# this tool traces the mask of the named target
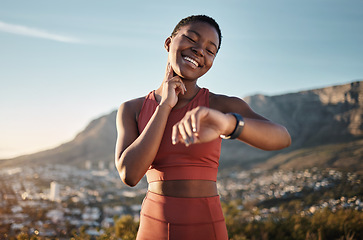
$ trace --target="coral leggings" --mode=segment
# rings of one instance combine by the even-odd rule
[[[221,207],[219,196],[196,198],[182,198],[165,196],[156,194],[149,191],[144,199],[140,216],[140,225],[136,240],[223,240],[227,240],[228,236],[224,218]]]

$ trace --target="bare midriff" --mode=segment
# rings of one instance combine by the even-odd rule
[[[170,180],[166,181],[157,181],[149,183],[148,191],[161,195],[175,197],[210,197],[218,195],[217,186],[215,181],[205,180]]]

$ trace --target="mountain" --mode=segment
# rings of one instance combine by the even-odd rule
[[[235,161],[233,159],[245,157],[247,161],[242,161],[240,165],[246,164],[249,166],[258,164],[259,167],[270,169],[285,168],[295,168],[295,169],[314,166],[319,167],[336,167],[345,169],[363,171],[363,156],[362,152],[363,146],[363,81],[348,84],[323,88],[276,96],[270,96],[257,95],[249,97],[245,99],[254,110],[272,120],[285,126],[290,132],[292,139],[292,145],[285,150],[272,152],[266,152],[249,147],[237,148],[238,142],[234,142],[228,146],[227,152],[233,152],[233,156],[225,154],[226,161],[234,165]]]
[[[99,161],[109,162],[114,160],[114,153],[116,137],[116,126],[115,128],[116,111],[114,111],[109,114],[96,119],[90,122],[86,128],[81,132],[71,141],[63,144],[53,149],[48,150],[28,155],[26,155],[14,158],[0,161],[0,167],[13,166],[21,164],[34,164],[57,163],[79,166],[84,166],[86,161],[90,161],[96,163],[101,162]]]
[[[292,136],[292,144],[289,148],[278,151],[263,151],[249,146],[241,142],[232,140],[224,140],[222,144],[221,169],[233,167],[245,168],[258,167],[267,169],[292,168],[298,169],[308,167],[338,168],[363,172],[363,81],[358,81],[347,84],[274,96],[257,95],[251,96],[244,99],[256,112],[286,127]],[[97,162],[102,161],[110,163],[114,161],[114,151],[116,136],[115,120],[116,116],[116,110],[109,114],[94,120],[71,141],[53,149],[33,154],[6,160],[0,162],[0,167],[22,164],[29,164],[58,163],[84,166],[86,161]]]

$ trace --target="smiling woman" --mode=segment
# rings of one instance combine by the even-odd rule
[[[204,22],[196,22],[193,24],[189,24],[179,28],[178,31],[174,30],[171,36],[166,39],[165,43],[165,47],[169,54],[169,62],[175,73],[184,79],[195,80],[205,74],[211,67],[220,45],[220,31],[215,28],[210,27],[210,23]],[[181,67],[185,65],[190,67],[182,70]]]
[[[122,181],[129,186],[135,186],[145,174],[149,183],[148,192],[144,200],[141,212],[138,240],[151,239],[192,239],[225,240],[228,236],[216,184],[222,138],[236,139],[265,150],[275,150],[284,148],[290,145],[290,136],[285,128],[268,120],[254,112],[242,99],[211,93],[208,89],[199,87],[196,81],[211,68],[221,44],[221,32],[218,25],[212,18],[202,15],[186,17],[176,26],[172,34],[165,41],[165,48],[168,53],[167,67],[161,86],[146,96],[123,103],[120,107],[117,116],[117,137],[115,163]]]

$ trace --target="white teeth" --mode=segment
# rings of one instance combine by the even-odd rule
[[[187,56],[185,56],[184,59],[192,63],[197,67],[199,66],[198,62],[197,62],[193,59]]]

